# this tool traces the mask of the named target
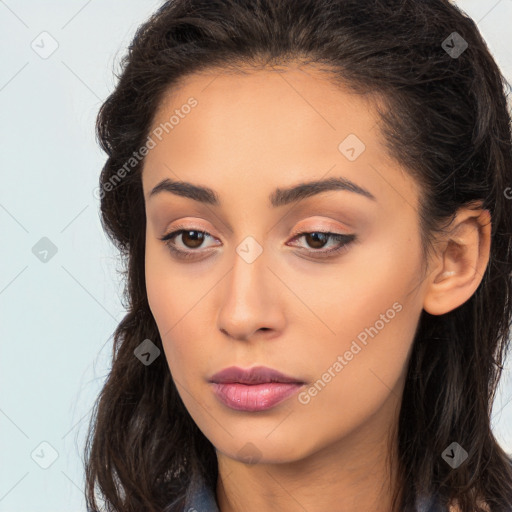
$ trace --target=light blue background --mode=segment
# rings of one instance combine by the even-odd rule
[[[0,275],[1,340],[0,379],[0,512],[84,512],[82,453],[90,410],[108,372],[112,346],[112,333],[124,314],[116,253],[104,235],[99,220],[99,202],[93,195],[105,157],[95,140],[94,125],[98,108],[116,84],[112,74],[138,26],[161,4],[155,0],[67,0],[43,2],[12,0],[0,3],[0,31],[2,58],[0,70],[1,160],[0,220],[2,237]],[[477,23],[507,78],[512,79],[512,0],[467,0],[457,2]],[[493,428],[504,449],[512,453],[512,381],[509,361],[495,404]],[[58,50],[45,60],[31,48],[31,43],[45,30],[58,42]],[[58,452],[58,457],[48,469],[42,469],[30,456],[45,441]],[[34,256],[31,248],[43,237],[48,237],[59,250],[46,265]],[[43,446],[45,457],[34,458],[44,462],[52,450]]]

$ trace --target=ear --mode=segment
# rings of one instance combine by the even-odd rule
[[[423,309],[433,315],[441,315],[451,311],[466,302],[474,293],[480,284],[489,261],[491,238],[491,218],[489,210],[463,208],[458,211],[456,217],[448,228],[448,233],[443,235],[443,240],[437,244],[438,249],[430,264],[427,286],[425,290]]]

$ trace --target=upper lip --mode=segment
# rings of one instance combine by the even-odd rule
[[[253,384],[273,382],[290,383],[297,383],[304,384],[304,382],[296,378],[288,376],[274,369],[268,367],[262,366],[253,367],[248,369],[233,366],[224,369],[211,377],[209,382],[220,383],[230,383]]]

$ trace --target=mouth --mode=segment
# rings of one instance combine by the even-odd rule
[[[304,381],[284,374],[273,369],[265,367],[256,367],[246,370],[236,367],[230,367],[212,376],[209,381],[216,396],[221,403],[230,408],[235,410],[249,412],[264,411],[275,406],[293,395],[306,384]]]
[[[248,385],[252,385],[268,383],[306,384],[303,380],[290,376],[284,374],[274,369],[263,366],[252,367],[248,369],[232,366],[225,369],[213,375],[208,382],[220,384],[229,383],[236,383]]]

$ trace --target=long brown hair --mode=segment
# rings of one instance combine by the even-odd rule
[[[389,154],[419,182],[422,191],[419,218],[426,256],[432,247],[433,234],[442,230],[460,207],[479,201],[492,215],[491,256],[480,286],[467,302],[440,317],[422,312],[412,349],[398,425],[400,488],[395,497],[396,510],[413,510],[418,495],[432,495],[443,508],[456,499],[462,511],[482,511],[476,500],[483,499],[493,512],[512,510],[512,463],[493,436],[489,416],[506,354],[512,314],[511,286],[512,274],[512,148],[510,115],[505,96],[506,82],[472,19],[446,0],[175,0],[164,3],[137,31],[123,61],[116,88],[101,107],[97,120],[97,137],[108,158],[101,172],[99,193],[103,228],[120,252],[126,279],[125,298],[127,313],[114,332],[112,369],[94,407],[85,450],[87,510],[98,510],[97,491],[110,512],[182,511],[186,489],[198,474],[214,488],[218,474],[215,449],[198,428],[181,401],[164,356],[145,367],[134,355],[134,350],[147,338],[163,351],[161,339],[147,300],[144,269],[146,216],[141,179],[142,160],[133,156],[147,141],[153,117],[165,93],[187,75],[208,68],[261,67],[298,60],[324,66],[332,80],[349,86],[354,92],[379,97],[381,127]],[[440,456],[454,440],[468,452],[468,459],[454,470]]]

